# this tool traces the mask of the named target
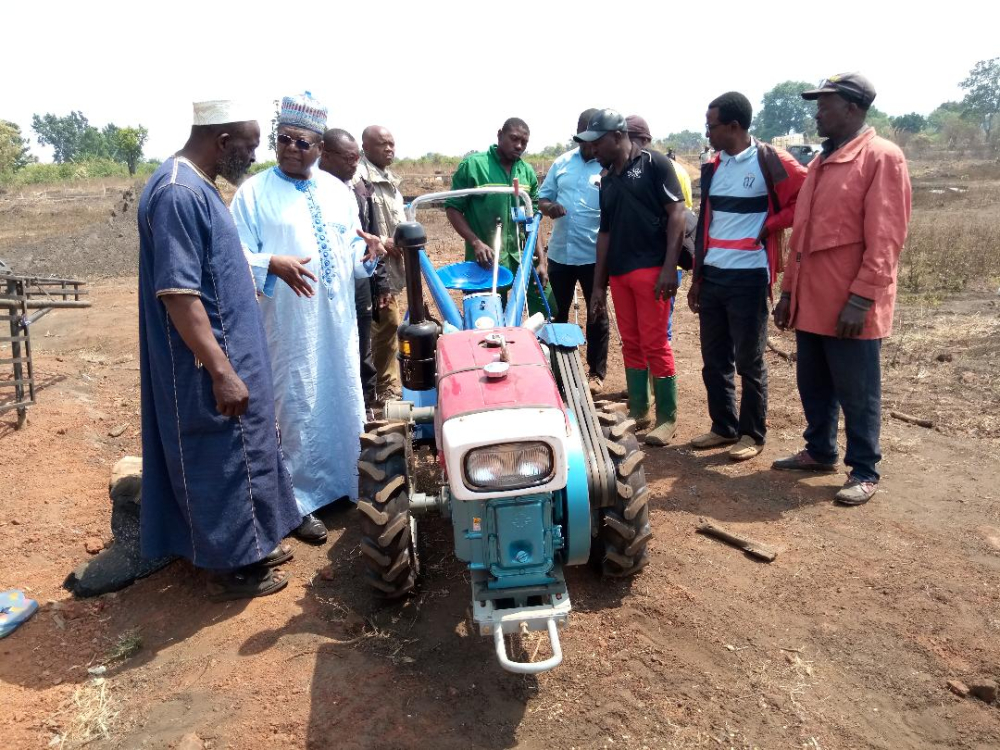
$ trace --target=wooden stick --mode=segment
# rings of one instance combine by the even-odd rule
[[[771,338],[767,338],[767,347],[781,357],[790,362],[795,362],[797,359],[797,352],[788,352],[778,347]]]
[[[917,417],[897,411],[890,411],[890,416],[904,422],[925,428],[932,429],[935,423],[931,420]]]
[[[750,555],[766,562],[772,562],[777,556],[777,551],[770,547],[758,542],[732,533],[714,524],[707,522],[703,522],[696,528],[697,532],[719,539],[745,551]]]

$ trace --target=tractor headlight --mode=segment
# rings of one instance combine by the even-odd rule
[[[485,491],[503,491],[519,489],[545,484],[553,475],[553,454],[549,444],[538,441],[496,444],[473,449],[467,453],[464,462],[464,472],[467,485],[474,490]]]

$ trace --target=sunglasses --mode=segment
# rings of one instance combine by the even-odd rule
[[[279,133],[276,138],[277,142],[286,146],[294,143],[297,148],[302,151],[307,151],[315,144],[300,138],[299,139],[295,139],[288,135],[283,133]]]

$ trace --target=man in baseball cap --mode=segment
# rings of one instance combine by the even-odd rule
[[[591,117],[586,130],[577,134],[572,138],[578,143],[591,143],[596,141],[611,132],[627,133],[628,129],[626,118],[616,111],[611,109],[601,109]]]
[[[844,463],[851,469],[847,482],[834,498],[842,505],[861,505],[876,493],[879,480],[881,405],[881,341],[891,333],[899,258],[907,233],[911,204],[911,188],[905,157],[896,144],[881,138],[864,122],[876,93],[871,83],[857,72],[828,77],[819,88],[802,93],[805,99],[817,99],[817,133],[826,139],[821,154],[813,161],[799,195],[780,299],[772,314],[778,329],[795,329],[797,345],[797,383],[807,425],[803,451],[773,463],[774,469],[829,473],[837,471],[839,411],[844,413],[846,440]]]
[[[862,110],[868,110],[876,97],[876,92],[871,82],[864,76],[858,73],[842,73],[830,77],[823,81],[819,88],[803,92],[801,95],[804,100],[817,100],[822,94],[837,94],[848,101],[857,104]]]
[[[630,416],[644,427],[649,425],[649,387],[651,382],[655,400],[655,422],[645,437],[646,445],[667,445],[675,433],[677,417],[677,389],[674,356],[666,335],[671,299],[677,292],[676,266],[681,252],[685,228],[684,199],[673,162],[657,151],[648,151],[630,140],[626,118],[614,110],[605,109],[592,116],[586,130],[574,136],[578,142],[593,143],[595,156],[606,171],[601,183],[600,200],[601,220],[597,239],[594,287],[589,312],[596,317],[605,314],[609,282],[623,348]]]

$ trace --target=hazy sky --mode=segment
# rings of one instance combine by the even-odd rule
[[[871,0],[829,11],[821,4],[726,2],[697,3],[451,2],[381,0],[363,3],[174,1],[169,3],[49,0],[43,17],[24,5],[16,30],[7,12],[1,55],[0,118],[17,122],[32,139],[32,151],[47,161],[51,151],[38,146],[30,127],[32,113],[82,111],[92,124],[145,125],[150,133],[145,154],[161,159],[183,146],[190,124],[192,100],[241,97],[254,103],[266,134],[274,98],[308,89],[330,108],[329,125],[345,128],[358,136],[365,125],[379,123],[393,130],[399,156],[418,156],[431,151],[456,154],[489,146],[504,118],[518,115],[531,125],[531,151],[570,137],[581,109],[607,106],[646,117],[654,136],[703,127],[706,103],[726,90],[742,90],[757,107],[764,91],[787,79],[815,82],[832,73],[858,69],[872,80],[879,94],[874,105],[887,113],[929,112],[941,102],[962,97],[958,85],[976,61],[1000,55],[999,11],[994,0],[911,3]],[[264,143],[257,158],[271,158]]]

